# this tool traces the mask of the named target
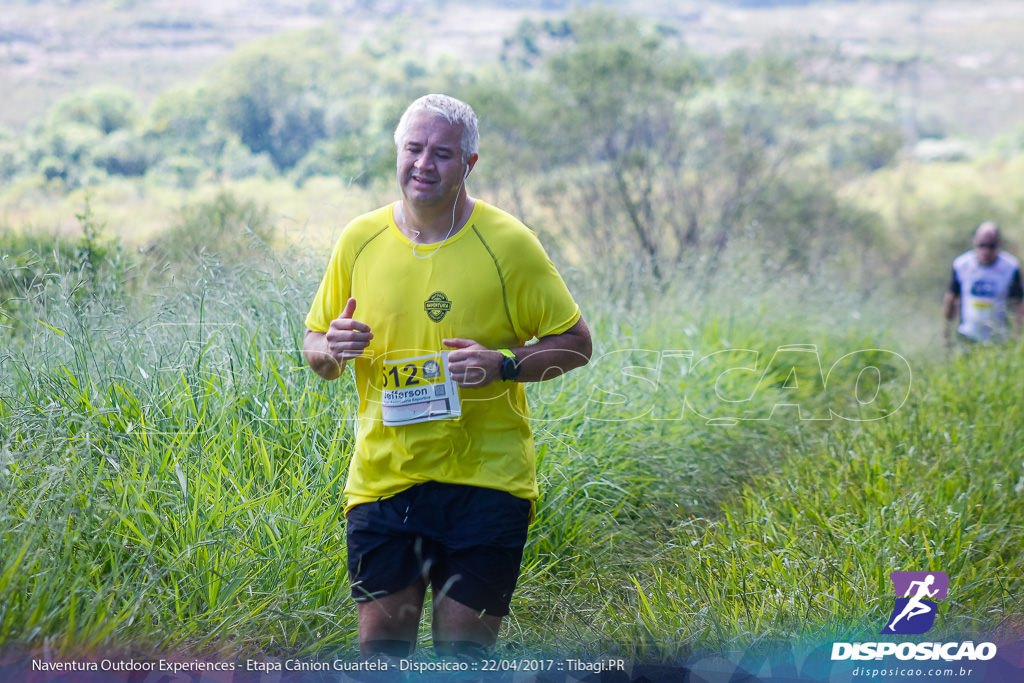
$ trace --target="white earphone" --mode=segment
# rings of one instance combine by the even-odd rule
[[[447,240],[452,236],[452,232],[455,228],[455,217],[456,207],[459,206],[459,198],[456,198],[455,204],[452,205],[452,225],[437,248],[425,256],[421,256],[415,252],[419,246],[413,237],[413,256],[421,260],[425,260],[437,253]],[[398,207],[401,217],[401,222],[408,228],[416,232],[416,238],[420,237],[420,231],[413,227],[406,219],[406,210],[402,209],[402,205],[399,201]],[[466,172],[462,174],[462,181],[465,185],[466,180],[469,176],[469,166],[467,163],[466,168]]]

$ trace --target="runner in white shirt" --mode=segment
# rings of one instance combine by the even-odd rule
[[[958,308],[960,321],[957,330],[962,341],[985,343],[1003,343],[1009,339],[1008,308],[1012,308],[1015,319],[1015,331],[1019,332],[1024,314],[1022,286],[1018,259],[1006,252],[1000,250],[1001,237],[998,225],[986,221],[977,228],[974,238],[974,248],[954,259],[952,278],[944,299],[944,313],[943,340],[946,347],[950,345],[951,330]]]

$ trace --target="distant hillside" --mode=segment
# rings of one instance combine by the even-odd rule
[[[5,95],[0,124],[20,129],[66,93],[102,82],[127,86],[145,100],[179,82],[188,81],[239,46],[268,35],[329,22],[340,27],[353,45],[397,36],[404,44],[429,53],[450,52],[471,63],[495,60],[503,41],[524,17],[554,17],[579,4],[561,0],[478,2],[401,3],[396,0],[77,0],[53,1],[0,0],[0,89]],[[1024,35],[1024,3],[1001,0],[872,1],[848,2],[800,0],[722,0],[716,3],[663,0],[634,0],[601,4],[657,19],[678,29],[693,48],[712,55],[773,42],[793,49],[809,43],[836,47],[836,60],[828,66],[836,75],[870,87],[896,99],[925,136],[964,136],[984,141],[1020,126],[1019,112],[1024,106],[1024,52],[1018,36]]]

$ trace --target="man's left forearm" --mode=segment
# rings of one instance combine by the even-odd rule
[[[581,317],[570,329],[563,333],[542,338],[537,343],[511,349],[518,359],[521,370],[517,380],[523,382],[534,382],[552,379],[571,370],[588,364],[592,353],[592,343],[588,327]]]

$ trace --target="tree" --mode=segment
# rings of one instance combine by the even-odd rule
[[[214,69],[210,77],[210,87],[206,92],[218,117],[254,154],[267,153],[279,171],[291,168],[320,140],[326,137],[325,111],[341,59],[338,33],[327,29],[314,29],[279,36],[242,48]]]
[[[141,176],[146,172],[157,156],[153,146],[148,144],[133,132],[125,130],[119,130],[108,135],[104,140],[97,143],[92,152],[93,161],[95,165],[112,175],[133,176]]]
[[[139,100],[130,92],[117,86],[98,86],[98,87],[69,95],[61,99],[49,110],[48,116],[49,126],[56,126],[69,122],[87,125],[95,128],[105,135],[133,126],[137,119],[140,108]]]
[[[734,54],[720,60],[702,59],[687,50],[679,35],[668,28],[605,12],[587,12],[572,16],[565,25],[524,23],[506,45],[504,65],[517,92],[483,97],[489,114],[496,115],[505,150],[531,146],[535,152],[515,152],[517,165],[533,166],[540,174],[538,193],[554,223],[568,231],[576,252],[618,263],[622,273],[647,272],[655,282],[666,283],[684,262],[702,260],[710,269],[734,239],[752,240],[780,263],[808,262],[792,253],[812,235],[827,235],[839,244],[849,236],[868,239],[870,230],[846,228],[862,219],[837,207],[825,150],[846,128],[847,120],[837,119],[826,107],[836,100],[832,84],[813,78],[800,57],[769,51],[758,55]],[[796,205],[807,199],[805,212]]]

